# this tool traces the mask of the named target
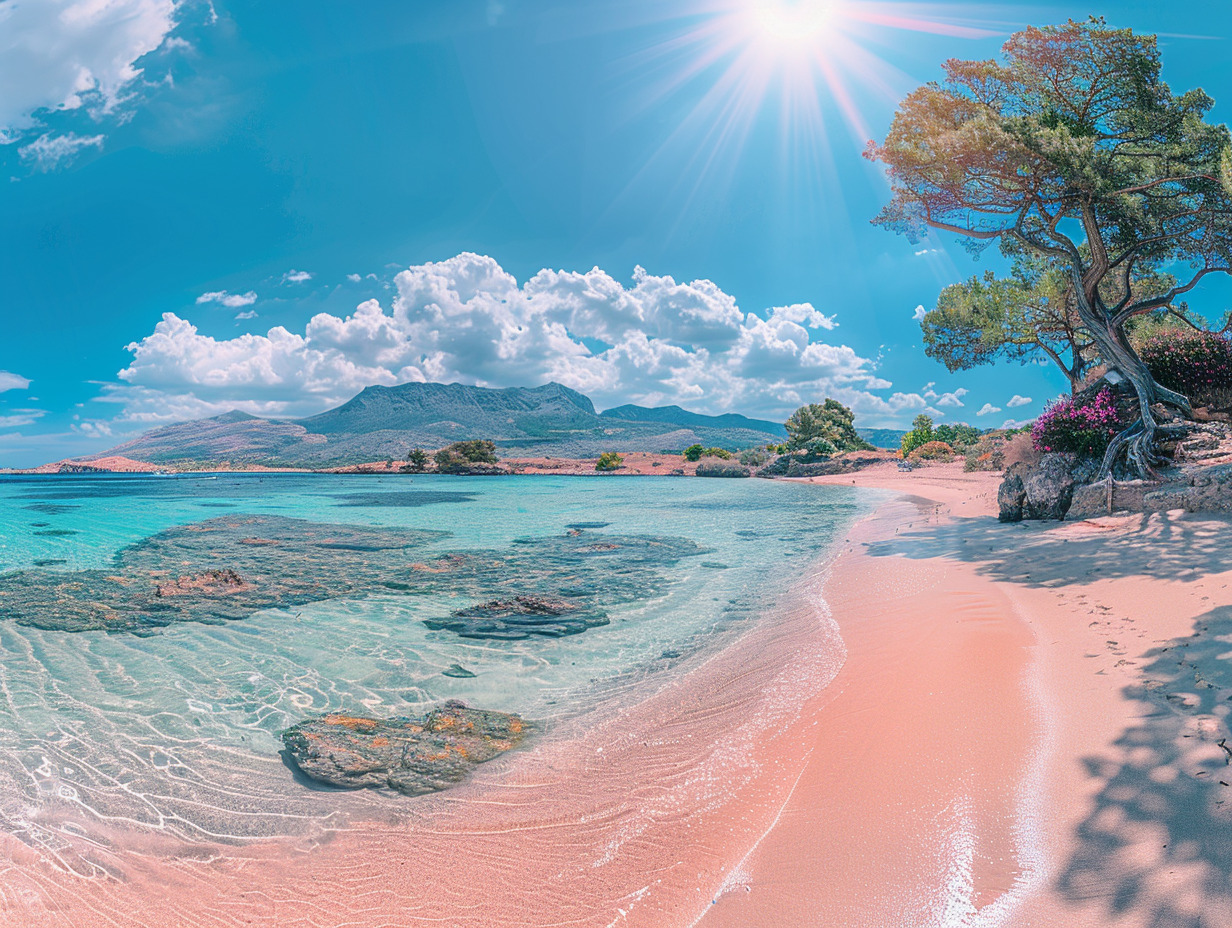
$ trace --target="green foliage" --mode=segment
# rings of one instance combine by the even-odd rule
[[[860,450],[872,450],[872,445],[860,438],[854,426],[854,412],[834,399],[826,398],[823,404],[811,404],[798,408],[784,424],[790,437],[786,447],[788,451],[802,451],[811,456],[826,456],[841,452]]]
[[[914,417],[912,430],[903,436],[900,447],[901,457],[906,457],[917,448],[935,439],[933,420],[925,414],[921,414]]]
[[[733,456],[730,452],[725,449],[714,447],[703,448],[701,456],[718,458],[724,460],[730,460]]]
[[[738,457],[739,463],[751,467],[757,467],[763,465],[769,459],[769,455],[764,451],[756,449],[748,449],[741,452]]]
[[[475,465],[492,465],[498,463],[494,443],[489,440],[468,440],[454,443],[438,451],[434,456],[439,471],[443,473],[452,473],[465,472]]]
[[[595,466],[595,471],[614,471],[620,468],[623,462],[623,457],[618,453],[609,451],[601,454],[598,459]]]
[[[956,450],[962,451],[972,446],[978,442],[982,434],[982,430],[964,423],[937,425],[933,431],[933,440],[946,443]]]
[[[749,469],[734,461],[720,459],[718,460],[705,460],[700,462],[696,470],[696,475],[700,477],[743,478],[751,476]]]
[[[428,453],[420,448],[414,448],[408,452],[406,459],[409,465],[412,470],[421,472],[425,469],[430,459]]]
[[[694,462],[698,461],[702,457],[705,450],[701,444],[695,444],[686,448],[683,452],[683,456],[687,461]]]
[[[1064,452],[1095,459],[1103,455],[1111,439],[1124,425],[1111,392],[1103,388],[1098,394],[1063,398],[1048,405],[1032,426],[1032,440],[1036,449],[1042,452]]]

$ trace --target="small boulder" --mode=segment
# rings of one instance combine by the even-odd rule
[[[310,778],[341,788],[391,788],[410,796],[443,790],[462,781],[472,769],[519,745],[531,728],[519,715],[471,708],[455,699],[421,717],[397,717],[381,720],[337,712],[297,724],[283,733],[283,741],[295,765]]]
[[[1072,472],[1075,462],[1071,454],[1049,453],[1042,456],[1038,465],[1023,481],[1025,492],[1025,502],[1023,508],[1023,517],[1032,520],[1063,520],[1072,502],[1075,482]]]

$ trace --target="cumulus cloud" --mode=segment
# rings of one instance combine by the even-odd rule
[[[161,46],[175,25],[176,1],[172,0],[9,0],[0,3],[0,131],[10,140],[38,123],[37,113],[43,110],[69,110],[88,107],[101,114],[110,113],[124,101],[126,92],[141,74],[138,59]]]
[[[930,382],[924,386],[922,393],[923,398],[936,407],[942,407],[959,408],[965,406],[961,399],[970,391],[965,388],[958,388],[951,392],[939,393],[934,389],[935,384]]]
[[[248,310],[237,313],[235,317],[236,321],[249,320],[257,318],[258,314],[255,310]]]
[[[920,322],[925,318],[927,311],[923,305],[924,304],[920,304],[913,310],[913,321]]]
[[[16,389],[24,390],[28,388],[31,381],[29,379],[8,371],[0,370],[0,392]]]
[[[361,275],[355,273],[351,273],[346,275],[346,279],[350,282],[357,283],[361,281]]]
[[[83,148],[96,147],[101,148],[104,141],[104,135],[80,136],[70,132],[61,135],[43,134],[34,141],[17,149],[21,159],[43,171],[50,171],[63,164],[70,162]]]
[[[448,260],[409,267],[395,276],[396,295],[388,307],[369,299],[344,318],[323,312],[312,317],[301,332],[283,328],[217,340],[174,313],[166,312],[151,334],[127,347],[133,356],[109,397],[125,404],[127,418],[141,422],[188,417],[239,408],[259,414],[304,415],[344,401],[367,385],[422,381],[459,381],[488,386],[532,385],[554,380],[591,395],[599,403],[681,403],[709,413],[733,408],[775,416],[828,395],[850,405],[867,421],[927,407],[929,400],[917,393],[880,394],[892,385],[874,374],[872,363],[849,347],[825,340],[837,321],[804,302],[745,313],[732,297],[708,279],[682,282],[635,267],[630,283],[622,283],[597,267],[585,273],[544,269],[521,285],[492,258],[465,252]],[[958,406],[965,389],[932,396]]]
[[[108,422],[101,420],[88,419],[70,424],[72,430],[90,438],[97,438],[112,437],[113,433],[111,426]]]
[[[197,297],[196,304],[216,303],[229,308],[239,308],[253,304],[259,298],[253,290],[242,294],[232,294],[225,290],[206,292]]]
[[[1033,401],[1031,397],[1026,397],[1015,394],[1006,404],[1008,408],[1015,408],[1031,404]]]
[[[1006,429],[1017,429],[1029,424],[1033,420],[1024,420],[1006,419],[999,428]]]
[[[990,403],[985,403],[976,414],[978,416],[984,416],[1001,412],[1002,408],[994,406]]]
[[[312,279],[313,275],[309,272],[293,269],[282,274],[281,283],[296,283],[305,282]]]

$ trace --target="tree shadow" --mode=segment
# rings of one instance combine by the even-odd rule
[[[1148,651],[1141,683],[1125,688],[1124,694],[1142,707],[1142,717],[1119,737],[1110,755],[1083,758],[1089,775],[1103,782],[1091,812],[1077,829],[1077,845],[1056,885],[1063,896],[1071,902],[1103,905],[1116,918],[1132,914],[1135,923],[1160,928],[1193,928],[1225,922],[1232,911],[1232,751],[1228,726],[1232,704],[1232,606],[1222,606],[1195,619],[1193,634]]]
[[[1191,581],[1232,567],[1227,545],[1232,520],[1225,516],[1157,514],[1073,522],[1028,522],[1006,525],[991,517],[956,518],[938,522],[922,509],[920,519],[888,540],[866,544],[867,553],[874,557],[949,558],[973,564],[978,573],[996,580],[1037,587],[1056,588],[1100,578],[1145,577],[1149,579]]]

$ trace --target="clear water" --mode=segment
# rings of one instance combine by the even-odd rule
[[[102,849],[134,829],[191,841],[318,833],[355,815],[396,815],[398,798],[375,793],[324,793],[296,778],[281,759],[280,730],[306,717],[340,709],[387,716],[414,713],[449,697],[546,721],[579,714],[628,679],[671,674],[682,661],[757,616],[767,615],[808,563],[822,556],[873,499],[852,489],[750,480],[542,477],[493,478],[219,475],[180,477],[0,478],[0,573],[33,569],[60,573],[110,566],[119,550],[163,530],[229,514],[275,514],[320,522],[435,530],[449,533],[413,555],[416,560],[464,550],[505,551],[521,539],[559,535],[575,523],[611,523],[587,533],[690,538],[706,551],[663,568],[663,584],[631,602],[607,604],[611,623],[559,639],[469,640],[447,630],[430,630],[421,621],[472,603],[445,587],[429,596],[383,592],[261,612],[220,626],[187,621],[149,634],[45,631],[8,621],[0,623],[0,826],[78,871],[101,867]],[[410,491],[433,491],[413,505],[387,505]],[[476,674],[461,680],[441,673],[456,662]]]

